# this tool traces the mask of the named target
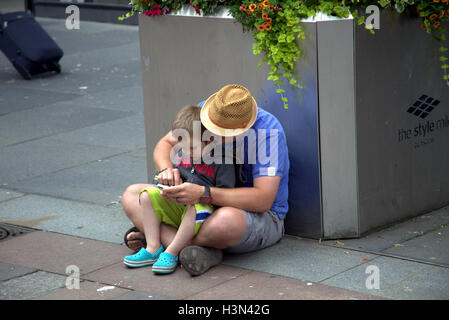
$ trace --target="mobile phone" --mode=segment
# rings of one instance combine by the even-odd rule
[[[162,190],[163,189],[170,187],[169,186],[161,184],[157,184],[156,187]]]

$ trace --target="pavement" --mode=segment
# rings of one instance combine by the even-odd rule
[[[340,239],[320,241],[287,235],[276,245],[253,253],[234,255],[226,254],[222,263],[201,276],[193,277],[180,267],[173,274],[165,276],[154,275],[149,268],[129,269],[123,265],[122,258],[131,252],[122,244],[124,232],[132,225],[122,212],[119,198],[128,184],[147,181],[146,156],[138,27],[81,21],[81,30],[66,30],[64,20],[37,18],[39,22],[63,49],[65,54],[61,61],[62,73],[58,75],[41,75],[30,81],[23,80],[4,56],[0,55],[0,300],[69,299],[117,299],[121,300],[186,299],[313,300],[428,299],[449,300],[449,207],[424,214],[377,231],[358,239]]]

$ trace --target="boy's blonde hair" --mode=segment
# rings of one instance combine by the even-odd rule
[[[182,108],[177,114],[173,122],[172,127],[172,131],[176,129],[182,129],[187,130],[190,136],[193,137],[193,127],[194,121],[200,121],[200,115],[201,107],[193,105],[189,105]],[[201,123],[201,137],[206,130],[206,129]]]

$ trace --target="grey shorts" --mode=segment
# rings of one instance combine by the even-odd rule
[[[247,212],[249,211],[241,210],[245,215],[247,223],[247,228],[245,234],[238,244],[232,247],[225,249],[225,251],[232,253],[244,253],[253,251],[268,247],[278,242],[284,236],[284,221],[278,217],[276,213],[270,210],[263,213]]]

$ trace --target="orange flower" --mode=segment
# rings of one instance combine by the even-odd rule
[[[439,0],[433,0],[434,3],[439,3],[441,1]]]
[[[423,23],[421,26],[422,29],[427,29],[427,28]]]
[[[449,1],[449,0],[441,0],[442,3],[446,3],[446,5]]]
[[[438,16],[437,14],[433,14],[431,15],[430,15],[429,19],[432,20],[436,19]]]
[[[262,3],[265,8],[268,7],[269,3],[269,1],[268,0],[264,0],[266,1],[262,1],[264,2]]]
[[[268,14],[264,13],[263,12],[262,17],[263,19],[267,19],[268,18]]]
[[[262,24],[257,27],[259,31],[264,31],[265,29],[265,28],[264,24]]]
[[[271,31],[272,27],[270,23],[266,23],[264,24],[265,26],[265,30],[269,31],[270,29]]]
[[[438,21],[436,22],[435,22],[433,26],[434,26],[435,29],[439,27],[440,26],[440,22]]]
[[[272,22],[272,18],[267,18],[266,21],[267,23],[271,23]]]
[[[249,5],[249,7],[250,11],[254,11],[257,7],[257,5],[253,3]]]

